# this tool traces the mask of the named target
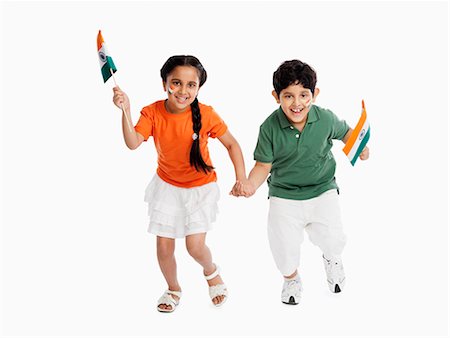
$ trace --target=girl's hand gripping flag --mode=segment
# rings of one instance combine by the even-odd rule
[[[97,45],[100,64],[101,71],[103,78],[105,84],[109,78],[112,76],[116,87],[118,87],[115,79],[114,74],[117,70],[116,66],[115,66],[113,61],[107,50],[105,43],[100,29],[97,36]],[[125,117],[129,131],[132,132],[134,131],[130,119],[127,114],[122,103],[121,105],[122,111]]]

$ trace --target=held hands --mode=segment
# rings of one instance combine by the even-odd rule
[[[237,180],[229,194],[234,196],[237,197],[243,196],[245,197],[249,197],[253,195],[256,191],[256,190],[253,185],[248,179],[245,179],[241,181]]]
[[[128,97],[126,93],[121,90],[118,86],[117,86],[113,88],[114,95],[113,96],[113,101],[116,106],[121,109],[123,104],[123,109],[126,111],[130,111],[130,102]]]

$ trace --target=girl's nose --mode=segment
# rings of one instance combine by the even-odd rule
[[[182,85],[181,87],[180,85],[179,93],[182,94],[186,94],[187,92],[187,87],[186,85]]]

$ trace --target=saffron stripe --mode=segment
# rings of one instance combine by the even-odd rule
[[[362,101],[362,111],[361,116],[355,128],[352,132],[348,140],[343,149],[344,153],[348,155],[353,146],[357,139],[367,118],[367,116],[365,108],[364,101]]]
[[[101,49],[104,42],[104,40],[101,33],[101,31],[100,29],[97,37],[97,41],[98,51],[100,51],[100,49]]]

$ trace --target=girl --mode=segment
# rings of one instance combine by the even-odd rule
[[[148,204],[149,222],[149,232],[157,235],[157,255],[160,268],[169,287],[158,301],[157,310],[161,312],[173,312],[178,304],[182,293],[177,277],[176,261],[174,256],[175,238],[185,238],[188,253],[203,267],[203,272],[208,283],[210,296],[215,307],[221,305],[227,300],[227,289],[219,274],[219,267],[213,263],[211,252],[205,244],[206,233],[210,230],[216,218],[219,190],[215,171],[212,165],[207,146],[208,137],[217,138],[227,149],[234,166],[237,181],[247,182],[243,157],[239,144],[228,130],[227,126],[212,107],[199,103],[197,97],[200,88],[207,80],[207,73],[198,59],[192,56],[171,56],[161,68],[162,84],[168,98],[142,108],[140,119],[132,132],[127,126],[125,115],[122,119],[123,134],[126,145],[132,150],[137,148],[152,135],[158,155],[158,165],[156,173],[146,189],[145,200]],[[122,106],[131,122],[129,98],[119,87],[114,87],[113,103],[118,107]]]

